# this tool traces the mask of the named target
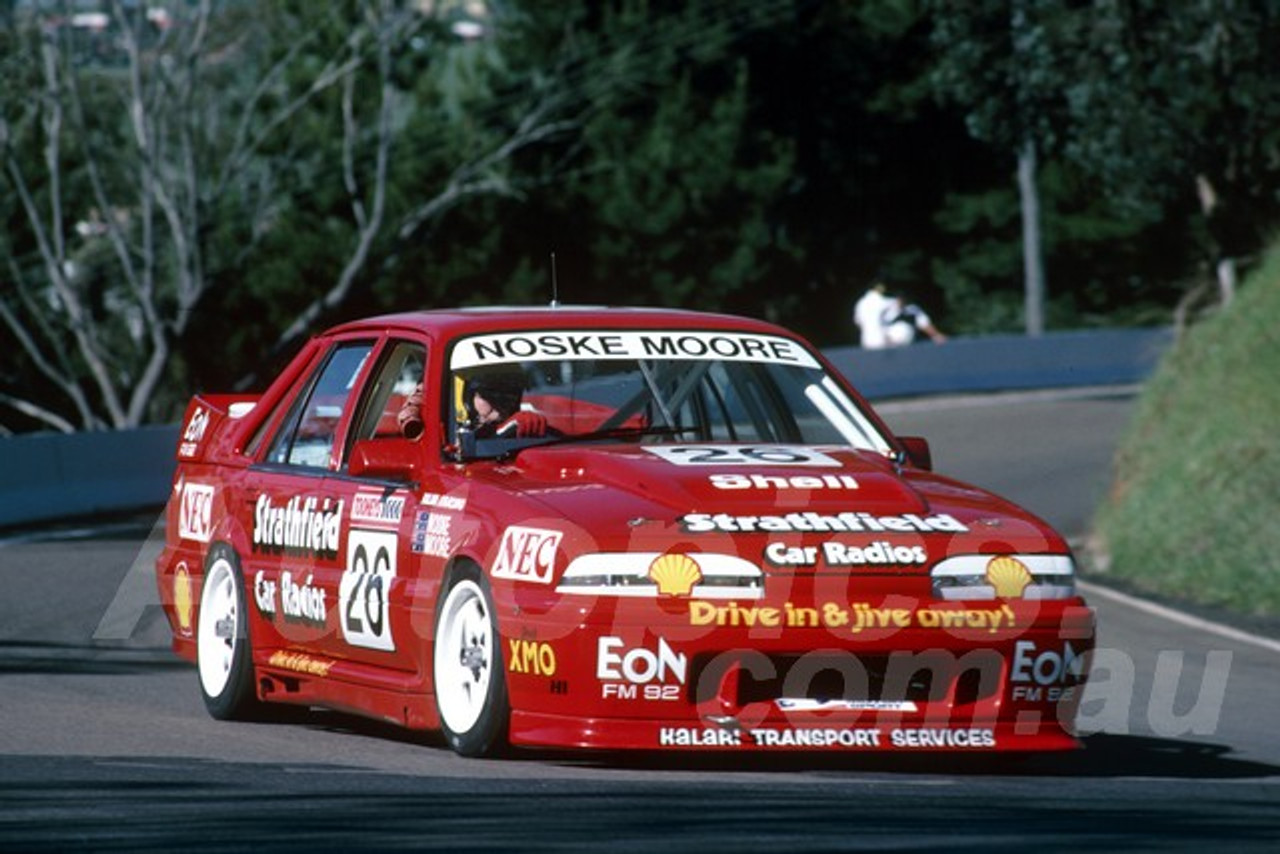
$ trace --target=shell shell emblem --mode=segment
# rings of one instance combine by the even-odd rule
[[[682,554],[665,554],[655,559],[650,566],[648,576],[657,586],[659,595],[676,597],[690,595],[694,586],[702,580],[703,575],[697,562],[690,555]]]
[[[192,626],[193,599],[191,579],[185,561],[177,566],[173,580],[173,604],[179,627],[183,635],[190,635]]]
[[[1030,571],[1022,562],[1011,556],[998,556],[989,561],[986,571],[986,578],[993,588],[998,598],[1020,598],[1028,585],[1032,583],[1032,576]]]

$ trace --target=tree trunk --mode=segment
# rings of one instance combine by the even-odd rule
[[[1039,202],[1036,180],[1037,166],[1036,149],[1034,141],[1027,139],[1018,154],[1018,180],[1022,218],[1025,298],[1024,306],[1026,334],[1031,337],[1037,337],[1043,334],[1045,326],[1045,301],[1046,287],[1041,240]]]

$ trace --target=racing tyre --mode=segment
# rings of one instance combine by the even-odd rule
[[[446,741],[456,753],[466,756],[493,755],[505,749],[510,710],[498,629],[491,598],[484,579],[476,566],[465,566],[454,574],[438,612],[434,635],[433,680],[437,708]]]
[[[254,691],[254,672],[246,622],[247,618],[244,589],[238,558],[235,552],[225,545],[217,545],[211,550],[205,572],[197,628],[197,662],[202,695],[208,711],[214,718],[224,720],[253,718],[260,707]]]

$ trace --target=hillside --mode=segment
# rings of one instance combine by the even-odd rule
[[[1132,424],[1118,454],[1112,492],[1096,518],[1095,577],[1166,598],[1222,608],[1253,617],[1280,617],[1280,412],[1280,248],[1273,248],[1262,267],[1245,281],[1232,305],[1193,327],[1169,353],[1145,389]]]

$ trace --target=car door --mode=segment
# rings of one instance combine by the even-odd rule
[[[395,670],[413,670],[422,645],[415,642],[408,603],[416,579],[408,570],[413,566],[414,526],[423,483],[409,480],[425,470],[425,443],[404,438],[398,415],[408,400],[423,385],[426,350],[423,342],[392,336],[385,341],[352,410],[351,424],[345,438],[343,459],[327,480],[327,489],[348,509],[349,522],[336,591],[337,625],[329,655]],[[357,442],[376,444],[402,466],[399,474],[382,471],[353,474],[345,462]]]
[[[246,503],[246,533],[251,546],[242,559],[250,606],[272,629],[257,641],[258,645],[321,652],[333,646],[333,636],[338,630],[338,587],[345,567],[350,500],[330,477],[339,457],[351,406],[379,339],[374,336],[336,339],[290,399],[284,401],[285,411],[270,428],[264,451],[244,476],[242,498]]]

